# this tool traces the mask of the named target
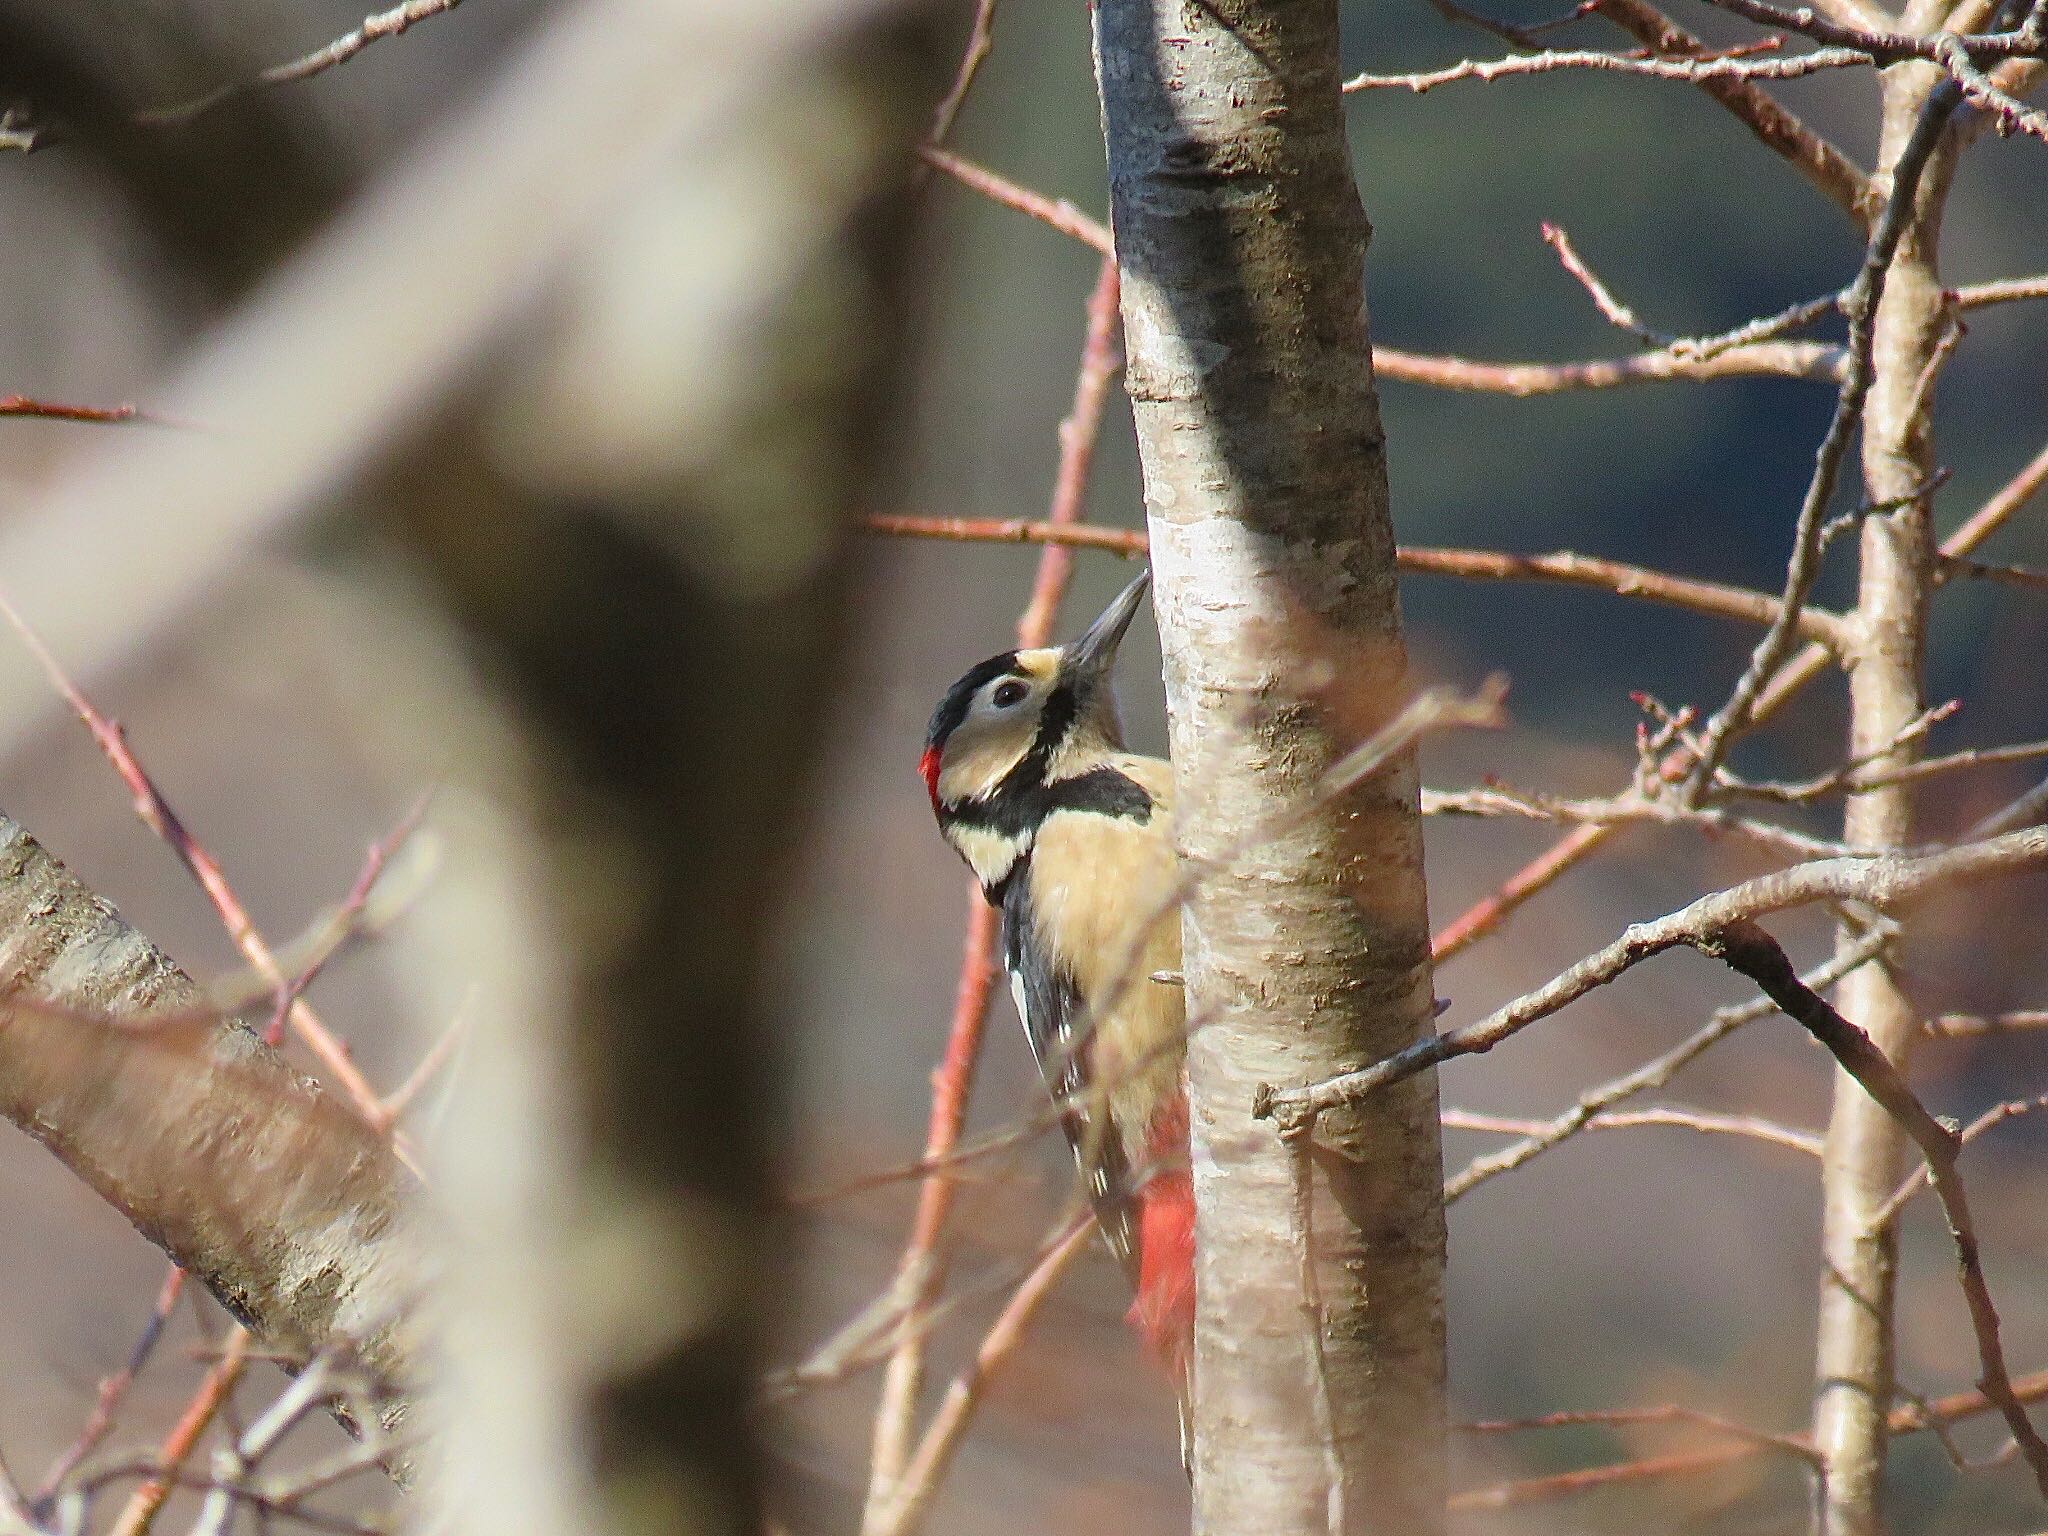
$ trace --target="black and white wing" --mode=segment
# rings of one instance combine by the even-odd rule
[[[1072,977],[1046,951],[1030,921],[1028,852],[1005,887],[1002,905],[1003,956],[1015,1004],[1046,1088],[1060,1110],[1061,1125],[1078,1163],[1099,1228],[1115,1256],[1135,1285],[1138,1261],[1125,1154],[1100,1095],[1091,1091],[1089,1032],[1093,1027]]]

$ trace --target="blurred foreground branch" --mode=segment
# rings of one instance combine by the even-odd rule
[[[19,825],[0,815],[0,971],[8,1000],[0,1005],[0,1114],[33,1136],[275,1349],[306,1358],[344,1339],[383,1387],[402,1394],[417,1378],[416,1342],[406,1317],[427,1275],[408,1208],[415,1185],[386,1142],[355,1112],[289,1067],[245,1029],[192,1022],[205,1014],[198,986],[112,908],[84,887]],[[155,1033],[109,1029],[80,1015],[144,1020],[154,1014],[176,1019]]]

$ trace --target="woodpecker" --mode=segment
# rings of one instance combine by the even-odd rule
[[[1076,641],[1063,647],[1006,651],[971,668],[947,691],[930,720],[920,767],[940,829],[1001,915],[1001,944],[1016,1009],[1077,1161],[1100,1230],[1135,1291],[1130,1317],[1180,1392],[1183,1461],[1188,1451],[1187,1387],[1193,1324],[1193,1201],[1188,1163],[1180,925],[1174,902],[1169,763],[1125,751],[1111,683],[1116,652],[1145,596],[1148,576],[1139,576]]]

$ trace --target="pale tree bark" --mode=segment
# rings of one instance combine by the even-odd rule
[[[1872,377],[1861,442],[1866,501],[1893,509],[1866,518],[1861,531],[1859,588],[1850,661],[1851,754],[1900,765],[1913,754],[1911,745],[1886,751],[1924,708],[1923,659],[1935,564],[1927,486],[1934,471],[1930,406],[1944,335],[1951,323],[1936,265],[1941,212],[1951,180],[1955,150],[1952,131],[1939,143],[1917,185],[1915,206],[1887,276],[1873,331]],[[1823,1263],[1816,1357],[1815,1437],[1823,1460],[1816,1522],[1827,1536],[1869,1536],[1881,1528],[1881,1495],[1893,1384],[1895,1226],[1876,1217],[1900,1176],[1908,1142],[1897,1120],[1859,1085],[1838,1069],[1823,1161]],[[1919,1031],[1919,1018],[1891,967],[1874,962],[1851,972],[1838,989],[1838,1007],[1900,1066]],[[1934,66],[1908,63],[1885,72],[1878,183],[1886,184],[1941,75]],[[1912,842],[1913,787],[1902,782],[1848,797],[1844,839],[1857,849],[1893,848]],[[1837,941],[1843,950],[1861,941],[1862,933],[1845,925]]]
[[[1260,1084],[1316,1081],[1392,1054],[1432,1031],[1432,989],[1414,768],[1407,755],[1334,805],[1318,795],[1320,773],[1401,705],[1405,682],[1382,438],[1361,289],[1367,226],[1350,173],[1340,99],[1334,0],[1100,0],[1095,31],[1128,352],[1165,658],[1180,851],[1200,883],[1184,917],[1198,1257],[1194,1411],[1196,1532],[1429,1532],[1441,1526],[1443,1375],[1441,1164],[1434,1078],[1424,1074],[1374,1099],[1368,1111],[1325,1115],[1307,1149],[1313,1265],[1298,1265],[1295,1152],[1250,1113]]]
[[[428,1276],[412,1206],[414,1184],[385,1140],[356,1112],[295,1072],[245,1029],[218,1025],[194,982],[12,821],[0,815],[0,1115],[43,1144],[276,1350],[304,1357],[343,1341],[386,1387],[402,1392],[418,1384],[420,1354],[411,1316]]]

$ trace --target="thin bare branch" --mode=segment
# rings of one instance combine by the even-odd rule
[[[1765,1447],[1752,1443],[1679,1454],[1639,1459],[1468,1490],[1450,1499],[1453,1510],[1497,1509],[1564,1498],[1606,1487],[1698,1475],[1728,1468],[1760,1454]],[[1993,1412],[1996,1406],[1980,1391],[1969,1391],[1919,1404],[1908,1403],[1892,1410],[1887,1421],[1894,1436],[1929,1431],[1936,1422],[1947,1424]],[[2013,1382],[2014,1396],[2023,1403],[2048,1398],[2048,1370],[2021,1377]],[[1787,1448],[1798,1446],[1803,1455],[1813,1455],[1813,1443],[1807,1434],[1783,1436]]]
[[[1498,782],[1466,791],[1423,790],[1421,807],[1425,816],[1515,817],[1559,824],[1593,826],[1640,824],[1695,827],[1717,835],[1739,836],[1796,859],[1854,856],[1858,851],[1839,841],[1820,838],[1718,806],[1690,808],[1665,797],[1648,797],[1631,790],[1615,796],[1593,799],[1576,799],[1533,793]]]
[[[11,624],[64,699],[87,727],[101,751],[129,791],[137,816],[171,849],[211,902],[233,942],[246,960],[279,995],[287,992],[290,985],[274,954],[236,894],[219,863],[183,823],[132,750],[119,725],[96,709],[11,604],[0,598],[0,614]],[[363,1116],[374,1118],[380,1098],[355,1065],[349,1053],[303,998],[292,998],[288,1015],[295,1029]],[[394,1145],[413,1172],[419,1172],[416,1157],[410,1147]]]
[[[1439,964],[1495,930],[1532,898],[1549,887],[1606,843],[1619,824],[1579,826],[1534,858],[1444,926],[1433,941],[1433,954]],[[2048,445],[2044,447],[1941,543],[1938,553],[1945,560],[1969,554],[2030,503],[2048,481]],[[1811,641],[1779,669],[1759,695],[1753,710],[1753,722],[1760,723],[1775,714],[1829,668],[1832,652]],[[1692,760],[1690,752],[1672,751],[1659,770],[1668,781],[1677,781]],[[1995,835],[2012,827],[1989,825],[1972,830],[1972,840]],[[1938,564],[1933,577],[1938,584],[1944,580],[1944,568]],[[2043,808],[2048,810],[2048,786],[2043,786]]]
[[[176,1473],[183,1467],[242,1377],[250,1341],[248,1330],[237,1325],[230,1334],[223,1357],[209,1369],[181,1415],[160,1446],[155,1459],[161,1471],[135,1488],[110,1530],[110,1536],[145,1536],[176,1484]]]
[[[1114,254],[1109,227],[1064,199],[1051,199],[987,168],[943,148],[927,144],[918,151],[920,158],[933,168],[992,201],[1033,218],[1104,255]]]
[[[2007,303],[2029,301],[2048,298],[2048,274],[2028,277],[1997,280],[1950,289],[1950,297],[1956,308],[1964,311]]]
[[[2048,1029],[2048,1010],[2013,1010],[1991,1015],[1954,1013],[1944,1014],[1925,1020],[1924,1031],[1932,1037],[1963,1039]]]
[[[1942,572],[1950,579],[1964,579],[1983,580],[2032,591],[2048,591],[2048,571],[2037,568],[1985,563],[1961,558],[1950,558],[1941,562]]]
[[[1993,1106],[1962,1129],[1956,1138],[1957,1151],[1985,1133],[2012,1120],[2048,1109],[2048,1094],[2031,1098],[2007,1100]],[[1886,1201],[1872,1213],[1869,1225],[1873,1233],[1887,1226],[1919,1189],[1929,1186],[1930,1166],[1924,1163],[1912,1171]]]
[[[1872,231],[1860,270],[1842,304],[1850,322],[1850,340],[1835,412],[1815,458],[1815,466],[1798,513],[1780,613],[1761,640],[1726,703],[1706,722],[1700,750],[1685,779],[1695,797],[1710,783],[1732,741],[1753,723],[1757,702],[1792,650],[1797,613],[1804,607],[1819,574],[1822,526],[1874,379],[1871,352],[1880,303],[1890,266],[1916,205],[1919,182],[1960,99],[1960,91],[1944,84],[1931,92],[1894,167],[1891,194]]]
[[[1780,945],[1753,922],[1742,920],[1724,926],[1694,945],[1743,973],[1830,1052],[1841,1067],[1906,1131],[1925,1159],[1928,1180],[1942,1206],[1956,1252],[1959,1281],[1969,1309],[1981,1367],[1978,1387],[2003,1416],[2044,1497],[2048,1499],[2048,1448],[2017,1396],[2004,1358],[1999,1319],[1983,1273],[1973,1218],[1956,1164],[1962,1138],[1922,1106],[1884,1051],[1799,979]]]
[[[1624,358],[1553,364],[1485,361],[1417,353],[1379,345],[1373,346],[1374,371],[1379,377],[1452,390],[1529,397],[1650,382],[1769,376],[1836,382],[1841,374],[1841,349],[1820,343],[1770,342],[1705,349],[1682,340],[1671,349]],[[1003,206],[1031,217],[1105,255],[1113,244],[1108,227],[1065,200],[1051,199],[947,150],[926,147],[919,154],[936,169]]]
[[[0,417],[13,417],[106,424],[148,423],[162,424],[130,403],[100,407],[49,401],[14,394],[0,397]]]
[[[1682,343],[1674,348],[1622,358],[1562,363],[1491,362],[1414,353],[1379,345],[1373,348],[1374,369],[1380,378],[1466,392],[1495,393],[1524,398],[1653,382],[1765,376],[1835,383],[1841,375],[1842,349],[1818,342],[1771,342],[1730,348],[1706,356],[1696,355]]]
[[[1744,1026],[1775,1011],[1770,999],[1760,996],[1748,1002],[1720,1009],[1699,1029],[1668,1050],[1629,1071],[1581,1092],[1575,1104],[1516,1142],[1476,1158],[1446,1181],[1446,1203],[1453,1202],[1488,1180],[1522,1166],[1587,1129],[1594,1120],[1634,1095],[1666,1087],[1681,1069]],[[1881,952],[1890,941],[1886,935],[1873,934],[1854,949],[1837,954],[1803,978],[1815,988],[1828,986]]]
[[[936,108],[925,142],[932,147],[943,146],[948,139],[982,66],[992,50],[994,23],[998,0],[978,0],[969,35],[953,81]]]
[[[52,1466],[32,1502],[35,1509],[46,1509],[79,1464],[111,1434],[120,1410],[132,1386],[152,1356],[184,1289],[185,1272],[174,1264],[168,1268],[156,1298],[138,1338],[122,1368],[100,1382],[92,1410],[75,1441]]]
[[[1868,174],[1841,150],[1802,121],[1753,80],[1733,76],[1708,75],[1695,81],[1699,88],[1748,128],[1765,147],[1776,153],[1839,207],[1866,226],[1881,206]],[[1646,0],[1599,0],[1593,9],[1659,55],[1685,57],[1709,52],[1706,43]]]
[[[1078,1255],[1094,1228],[1092,1217],[1083,1214],[1068,1221],[1055,1236],[984,1337],[970,1365],[953,1381],[901,1477],[893,1483],[889,1500],[868,1518],[873,1536],[900,1536],[918,1526],[959,1446],[989,1381],[1015,1352],[1031,1322],[1066,1266]]]
[[[1825,18],[1809,8],[1790,9],[1762,0],[1708,0],[1717,7],[1775,31],[1795,33],[1823,46],[1847,48],[1867,53],[1877,62],[1889,64],[1915,58],[1944,63],[1942,39],[1949,34],[1926,35],[1844,24]],[[1977,62],[2035,55],[2042,51],[2043,37],[2039,32],[2024,28],[1957,38],[1967,57]]]
[[[1869,56],[1851,48],[1831,48],[1789,57],[1755,57],[1748,53],[1687,58],[1642,57],[1594,50],[1558,50],[1486,60],[1468,59],[1442,69],[1397,75],[1360,74],[1344,82],[1346,92],[1399,88],[1422,94],[1443,85],[1471,80],[1487,83],[1500,79],[1579,70],[1625,74],[1654,79],[1699,83],[1711,80],[1778,80],[1802,78],[1829,70],[1870,65]]]
[[[287,62],[265,69],[251,80],[225,85],[187,101],[139,112],[136,120],[146,126],[176,126],[188,123],[225,102],[253,90],[310,79],[351,60],[375,42],[400,35],[417,23],[455,9],[462,0],[406,0],[400,4],[369,16],[355,28],[321,47]]]
[[[1564,1427],[1596,1426],[1623,1427],[1676,1424],[1705,1428],[1733,1438],[1759,1450],[1779,1450],[1811,1465],[1816,1459],[1815,1451],[1801,1437],[1758,1430],[1721,1416],[1671,1404],[1641,1409],[1567,1410],[1518,1419],[1470,1421],[1449,1426],[1460,1432],[1492,1435]]]
[[[1409,546],[1397,550],[1397,565],[1403,572],[1477,580],[1531,580],[1573,585],[1657,602],[1715,616],[1766,624],[1779,612],[1779,600],[1769,593],[1691,578],[1568,551],[1528,555],[1486,550]],[[1128,557],[1142,556],[1147,546],[1144,530],[1011,519],[968,519],[879,514],[866,518],[865,527],[872,533],[952,541],[1061,545],[1102,550]],[[1839,646],[1846,638],[1840,617],[1815,607],[1801,614],[1800,631],[1818,643]]]
[[[388,835],[371,843],[358,874],[330,921],[337,930],[352,930],[363,921],[375,886],[391,860],[420,827],[433,796],[431,789],[420,797]],[[322,972],[341,946],[318,946],[298,972],[277,989],[277,1005],[261,1036],[267,1045],[280,1044],[293,1007]],[[346,1053],[347,1046],[337,1040],[337,1047]]]
[[[1651,329],[1643,323],[1631,308],[1618,299],[1604,282],[1581,258],[1566,231],[1555,224],[1544,222],[1541,226],[1542,237],[1555,253],[1564,269],[1586,292],[1604,319],[1611,325],[1652,347],[1671,347],[1679,338]]]
[[[1481,1020],[1444,1033],[1358,1071],[1304,1087],[1262,1090],[1254,1112],[1289,1133],[1339,1105],[1357,1103],[1388,1085],[1462,1055],[1483,1053],[1651,957],[1676,947],[1697,946],[1734,923],[1821,901],[1856,901],[1883,911],[1909,901],[1936,887],[1997,877],[2048,863],[2048,830],[2029,830],[1916,857],[1886,852],[1867,857],[1823,860],[1768,874],[1704,897],[1663,918],[1631,926],[1620,938]]]
[[[1819,1132],[1798,1129],[1759,1116],[1726,1114],[1680,1106],[1653,1106],[1642,1110],[1600,1113],[1589,1116],[1581,1128],[1591,1131],[1649,1128],[1676,1128],[1753,1140],[1818,1157],[1823,1146]],[[1505,1134],[1525,1138],[1546,1134],[1551,1121],[1485,1114],[1448,1108],[1442,1111],[1441,1122],[1448,1129]]]

